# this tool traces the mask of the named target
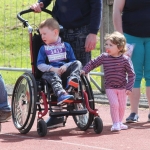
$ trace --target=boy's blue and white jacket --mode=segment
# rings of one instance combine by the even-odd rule
[[[45,45],[41,46],[41,47],[38,54],[37,63],[37,67],[40,71],[45,72],[49,72],[50,70],[50,68],[54,67],[59,68],[64,65],[68,66],[67,67],[73,62],[76,60],[73,50],[69,43],[64,42],[64,44],[66,52],[66,59],[64,60],[58,60],[51,62],[50,63],[50,59],[47,64],[48,57],[48,54],[47,54],[45,46],[47,45]],[[51,46],[53,46],[54,48],[55,44],[51,44]],[[60,39],[60,37],[57,42],[62,40]],[[54,55],[50,54],[50,58],[51,57]],[[61,42],[60,44],[62,44]]]

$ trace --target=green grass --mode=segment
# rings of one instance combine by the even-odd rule
[[[24,28],[21,22],[16,17],[17,13],[23,10],[28,9],[30,5],[36,2],[36,0],[9,0],[5,1],[1,1],[0,10],[0,39],[0,67],[27,68],[31,68],[30,61],[29,40],[29,38],[27,28]],[[49,15],[43,12],[39,14],[37,13],[32,13],[32,12],[22,16],[27,20],[28,20],[29,24],[36,29],[39,23],[49,17],[51,17]],[[13,85],[15,84],[16,80],[23,72],[7,71],[0,71],[4,79],[6,84]],[[92,51],[92,58],[94,58],[100,54],[100,39],[98,39],[97,45],[95,50]],[[99,76],[92,76],[96,82],[100,85],[101,80]],[[100,67],[97,68],[92,71],[99,72],[100,72]],[[144,80],[142,83],[142,90],[144,93]],[[95,88],[95,87],[92,83],[92,88],[96,89]],[[51,9],[51,6],[49,6],[49,9]]]
[[[22,24],[17,18],[17,13],[18,13],[23,10],[28,9],[31,4],[35,3],[35,0],[11,0],[6,1],[2,1],[1,3],[0,10],[1,15],[0,16],[0,33],[1,31],[0,38],[0,67],[25,68],[31,68],[30,61],[29,41],[29,37],[27,28],[24,28]],[[33,28],[34,29],[36,29],[39,24],[42,20],[44,20],[49,17],[51,17],[49,15],[43,12],[38,14],[39,13],[34,13],[32,12],[27,14],[23,15],[23,18],[26,19]],[[11,85],[15,84],[16,80],[23,72],[7,71],[1,71],[1,73],[4,79],[6,84],[10,84]]]
[[[35,3],[35,0],[13,0],[9,1],[3,1],[1,2],[0,11],[2,15],[0,17],[0,32],[3,34],[0,34],[0,52],[1,50],[0,57],[0,65],[1,67],[24,68],[31,68],[30,61],[29,40],[29,38],[27,28],[23,28],[22,23],[18,20],[16,16],[19,11],[23,10],[28,9],[31,4]],[[43,20],[51,16],[43,12],[39,14],[37,13],[31,13],[33,12],[24,15],[23,16],[24,19],[28,20],[29,24],[36,29],[39,23]],[[16,81],[16,79],[24,72],[6,71],[1,71],[1,73],[4,79],[6,84],[9,84],[14,85]],[[100,41],[99,41],[96,48],[92,53],[92,57],[97,57],[100,53]],[[95,79],[100,81],[99,77],[94,76]],[[98,68],[94,70],[99,72],[100,68],[99,68]],[[49,6],[49,10],[50,8],[52,6]]]

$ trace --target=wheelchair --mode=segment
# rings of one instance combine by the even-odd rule
[[[95,107],[93,92],[89,82],[86,76],[81,75],[81,80],[79,81],[79,85],[77,89],[71,88],[71,94],[74,94],[75,100],[65,104],[61,105],[60,111],[56,110],[57,102],[57,98],[54,94],[50,86],[45,80],[41,79],[42,73],[37,69],[36,64],[37,57],[39,48],[43,43],[40,36],[38,31],[33,33],[33,28],[29,25],[28,21],[22,18],[21,15],[31,12],[34,10],[29,9],[19,12],[16,17],[23,23],[24,27],[28,27],[30,45],[30,49],[32,72],[26,72],[19,77],[16,82],[13,90],[12,99],[11,106],[12,104],[12,117],[13,123],[16,129],[22,134],[27,134],[32,127],[35,119],[37,116],[37,132],[40,137],[46,136],[47,132],[47,126],[43,118],[48,112],[50,116],[58,117],[60,116],[64,116],[64,120],[63,125],[65,126],[66,121],[68,116],[72,116],[75,123],[80,130],[85,131],[89,128],[93,122],[93,126],[94,132],[98,134],[102,132],[103,128],[103,123],[98,113],[98,111]],[[43,9],[41,10],[45,12],[51,14],[51,10]]]

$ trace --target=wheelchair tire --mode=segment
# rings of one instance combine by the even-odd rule
[[[85,114],[81,115],[77,115],[73,116],[73,118],[76,124],[80,129],[80,130],[85,131],[89,128],[93,121],[94,117],[94,115],[88,112]],[[94,109],[95,105],[94,104],[94,98],[90,84],[88,80],[85,76],[81,76],[81,81],[83,90],[87,93],[89,101],[89,105],[91,109]],[[75,103],[74,106],[75,110],[81,110],[85,108],[85,104],[81,103]]]
[[[103,123],[101,118],[99,117],[97,117],[94,119],[93,128],[96,134],[97,133],[98,134],[102,132],[103,128]]]
[[[37,132],[40,137],[44,137],[47,133],[47,126],[44,120],[41,119],[41,121],[40,119],[37,123]]]
[[[37,93],[37,89],[36,82],[33,75],[30,73],[25,73],[18,78],[14,87],[12,98],[11,107],[12,105],[12,118],[14,125],[18,130],[20,133],[25,134],[29,132],[34,122],[36,113],[36,107]]]

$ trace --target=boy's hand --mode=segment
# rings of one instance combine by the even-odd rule
[[[53,67],[49,70],[54,72],[60,76],[61,76],[60,68],[57,68]]]
[[[80,73],[81,76],[82,74],[85,75],[85,71],[83,70],[81,70]]]
[[[131,94],[131,91],[130,90],[126,90],[126,94],[129,95]]]
[[[60,69],[60,73],[63,74],[67,69],[68,68],[64,65],[59,68]]]

